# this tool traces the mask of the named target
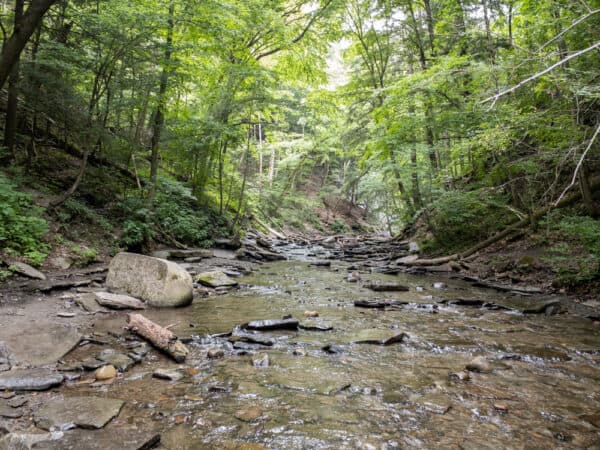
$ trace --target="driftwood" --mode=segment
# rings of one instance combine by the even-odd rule
[[[169,330],[151,321],[140,314],[131,313],[127,317],[127,321],[129,325],[129,329],[135,333],[151,342],[157,348],[170,355],[173,359],[179,363],[184,362],[186,357],[189,353],[189,349],[180,341],[176,335]]]

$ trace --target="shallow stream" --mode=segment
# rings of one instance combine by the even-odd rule
[[[363,274],[362,279],[401,282],[411,289],[407,292],[376,293],[345,281],[348,264],[334,261],[331,268],[316,268],[299,260],[265,264],[253,274],[239,279],[243,287],[227,294],[198,300],[186,309],[145,311],[145,315],[163,324],[172,324],[177,335],[192,337],[191,356],[185,365],[185,377],[176,383],[151,378],[152,371],[158,367],[172,367],[176,364],[154,354],[110,385],[99,387],[78,386],[73,390],[105,395],[128,401],[118,417],[105,428],[116,433],[125,425],[161,432],[162,448],[179,449],[222,448],[430,448],[600,448],[600,329],[589,320],[568,315],[544,316],[440,304],[441,299],[476,298],[504,305],[533,300],[474,288],[465,283],[426,276]],[[236,349],[225,338],[209,337],[254,319],[279,319],[285,315],[334,327],[332,331],[276,331],[264,334],[276,341],[272,347]],[[356,308],[353,300],[374,298],[407,301],[411,304],[385,310]],[[351,343],[365,336],[401,334],[409,335],[402,343],[384,346]],[[465,372],[465,364],[482,354],[491,365],[491,373]],[[121,315],[96,322],[96,331],[115,329],[124,320]],[[260,352],[268,354],[269,367],[255,367],[252,362]],[[224,358],[207,359],[208,349],[224,349]],[[321,350],[327,344],[336,344],[339,353],[331,354]],[[318,311],[319,318],[304,319],[304,311]],[[442,290],[432,287],[439,280],[447,284]]]

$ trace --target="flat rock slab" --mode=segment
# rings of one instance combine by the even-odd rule
[[[383,309],[387,306],[388,306],[392,305],[390,301],[368,300],[355,300],[353,305],[357,307],[366,308]]]
[[[4,404],[0,403],[0,417],[6,418],[13,419],[19,418],[23,416],[23,412],[20,408],[15,408],[7,404]]]
[[[177,370],[173,369],[156,369],[153,373],[153,377],[155,378],[173,381],[178,381],[183,378],[183,373]]]
[[[358,331],[356,334],[352,334],[352,342],[356,344],[362,344],[381,345],[386,346],[401,342],[408,336],[404,333],[398,333],[390,330],[374,329],[366,329]]]
[[[442,415],[446,413],[452,408],[452,404],[449,400],[447,396],[433,393],[435,394],[427,394],[418,398],[410,399],[427,411],[431,413],[438,414]]]
[[[120,423],[117,429],[112,426],[98,430],[89,430],[75,429],[67,431],[61,439],[43,443],[43,445],[38,448],[48,450],[79,450],[83,449],[90,450],[145,450],[153,448],[160,442],[162,436],[154,431],[141,429],[135,425],[122,426]],[[38,449],[35,445],[33,448]]]
[[[317,261],[314,261],[309,264],[310,266],[317,267],[331,267],[331,261],[326,261],[321,260]]]
[[[169,257],[177,259],[194,258],[208,258],[213,257],[213,251],[209,249],[174,249],[169,251]]]
[[[405,291],[403,292],[409,291],[409,287],[396,283],[365,283],[362,287],[378,292],[388,291],[391,292],[400,292]]]
[[[98,313],[106,313],[110,311],[100,305],[99,305],[94,294],[89,292],[88,294],[84,294],[75,299],[75,303],[83,309],[88,312],[93,314]]]
[[[89,285],[94,282],[100,282],[104,281],[104,276],[99,275],[92,278],[83,278],[52,280],[43,280],[31,283],[29,286],[31,290],[38,290],[45,293],[55,290],[65,290]]]
[[[521,310],[524,314],[540,314],[553,315],[559,313],[561,310],[561,304],[560,300],[549,300],[539,303],[530,305],[526,307]]]
[[[299,322],[297,319],[289,318],[290,319],[270,320],[258,320],[249,322],[243,327],[252,330],[275,330],[280,329],[295,330],[299,327]]]
[[[544,291],[540,288],[532,286],[528,286],[512,285],[504,284],[489,282],[482,280],[476,280],[472,285],[476,287],[480,287],[489,288],[504,292],[514,292],[528,294],[540,294]]]
[[[285,389],[300,391],[325,395],[333,395],[351,386],[352,381],[351,377],[338,368],[329,364],[327,359],[307,356],[299,359],[297,363],[285,368],[277,367],[277,370],[273,370],[266,372],[264,381],[266,385],[275,386]],[[321,376],[315,375],[319,373],[324,375]],[[285,365],[285,360],[280,362]]]
[[[113,365],[116,368],[121,372],[124,372],[130,369],[135,363],[133,359],[126,355],[120,352],[118,352],[112,349],[105,349],[96,356],[97,359],[107,364]]]
[[[388,300],[374,300],[365,299],[361,300],[354,300],[354,306],[357,307],[366,308],[383,309],[387,307],[394,306],[398,306],[398,307],[409,304],[409,302],[393,300],[394,301]]]
[[[0,373],[0,390],[27,391],[40,391],[45,390],[62,383],[64,379],[64,375],[48,369],[15,369]]]
[[[13,362],[17,361],[32,366],[41,366],[54,363],[71,351],[82,340],[82,335],[74,327],[56,324],[44,321],[37,323],[17,321],[2,330],[1,339],[5,344],[11,356]]]
[[[102,306],[106,307],[110,309],[145,309],[146,307],[144,302],[136,298],[127,295],[121,294],[115,294],[107,292],[96,292],[94,294],[96,302]]]
[[[319,321],[310,320],[306,320],[299,324],[299,328],[304,330],[311,331],[330,331],[334,328],[330,324]]]
[[[0,449],[3,450],[40,449],[46,449],[50,448],[51,441],[58,439],[58,436],[51,433],[22,433],[12,432],[0,438]],[[51,447],[55,449],[60,447]]]
[[[11,270],[29,278],[41,280],[46,280],[46,276],[41,272],[29,265],[21,262],[14,262],[10,264]]]
[[[117,399],[94,397],[58,397],[44,403],[34,414],[34,419],[36,426],[49,431],[51,428],[64,429],[68,428],[71,424],[82,428],[97,429],[104,427],[108,422],[118,415],[125,401]]]
[[[233,287],[238,285],[237,281],[231,278],[223,272],[219,271],[212,271],[210,272],[204,272],[200,273],[195,277],[195,281],[212,288],[225,287]]]
[[[228,338],[229,342],[234,343],[241,342],[260,345],[265,346],[274,346],[274,340],[268,337],[257,334],[243,333],[236,331],[235,334]]]

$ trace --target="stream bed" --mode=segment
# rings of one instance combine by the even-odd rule
[[[438,448],[492,449],[505,448],[600,448],[600,329],[590,320],[567,314],[547,316],[448,304],[456,298],[469,298],[510,306],[535,301],[535,297],[523,297],[474,288],[465,282],[430,276],[362,274],[363,281],[398,282],[408,286],[408,292],[372,292],[358,283],[347,283],[348,263],[334,261],[331,267],[313,267],[304,259],[263,264],[252,274],[239,278],[240,289],[194,301],[190,307],[164,310],[150,309],[143,314],[187,338],[191,353],[185,364],[178,365],[152,349],[141,364],[137,364],[108,384],[66,383],[62,388],[33,395],[28,402],[33,410],[56,396],[91,395],[125,400],[119,415],[101,430],[72,430],[64,433],[79,436],[73,441],[57,440],[43,448],[88,448],[84,442],[94,442],[93,448],[128,448],[123,442],[128,433],[161,434],[159,448],[178,449],[224,448],[229,449],[288,449],[321,448],[349,449]],[[254,333],[255,338],[272,344],[263,345],[224,336],[235,327],[252,320],[277,319],[290,315],[310,329],[288,330]],[[95,320],[95,333],[119,336],[119,345],[126,347],[132,338],[123,336],[124,314],[116,313]],[[70,352],[64,362],[82,360],[105,347],[90,344]],[[382,310],[354,307],[354,300],[386,300],[397,305]],[[179,369],[183,377],[175,382],[151,377],[156,368]],[[354,343],[368,338],[381,339],[405,333],[403,341],[384,346]],[[477,356],[484,356],[486,366],[466,371],[465,366]],[[317,312],[319,317],[305,318],[308,312]],[[314,331],[314,324],[330,331]]]

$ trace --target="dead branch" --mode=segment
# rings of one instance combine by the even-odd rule
[[[591,148],[596,138],[600,132],[600,122],[596,129],[594,134],[590,140],[585,150],[582,154],[574,171],[571,183],[565,188],[559,197],[556,201],[554,205],[556,206],[564,197],[569,190],[575,185],[577,177],[580,171],[584,161],[587,154]]]
[[[498,99],[505,95],[515,91],[524,85],[550,72],[556,68],[561,66],[570,60],[580,56],[595,49],[600,48],[600,41],[582,50],[580,50],[564,58],[558,62],[537,73],[518,83],[510,88],[490,97],[487,98],[481,101],[481,105],[492,101],[490,109],[494,107]]]

